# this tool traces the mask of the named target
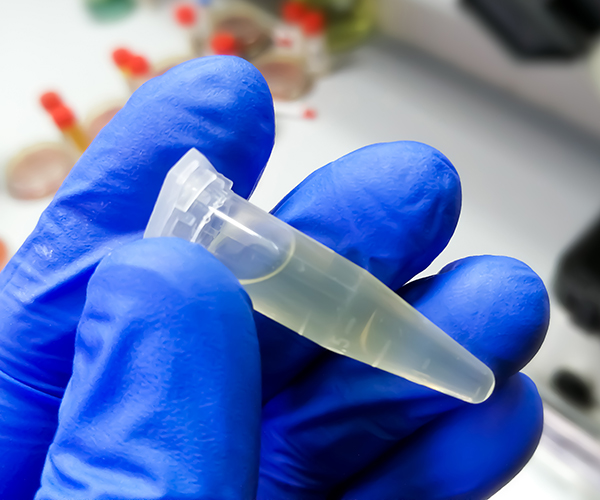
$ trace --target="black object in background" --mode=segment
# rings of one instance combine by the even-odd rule
[[[462,0],[464,4],[477,14],[518,57],[529,59],[573,59],[585,53],[593,36],[600,26],[600,3],[596,0]]]
[[[589,383],[578,375],[566,369],[559,369],[553,376],[551,382],[556,391],[566,400],[572,404],[584,409],[590,409],[594,407],[595,401],[594,402],[593,388]]]
[[[600,218],[588,232],[569,249],[560,259],[555,282],[555,290],[559,299],[569,312],[574,322],[587,331],[600,335]]]
[[[596,35],[600,30],[600,0],[552,0],[548,2],[549,9],[557,16],[562,19],[566,20],[572,24],[578,26],[590,35]]]

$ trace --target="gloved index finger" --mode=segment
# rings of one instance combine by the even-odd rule
[[[271,97],[264,79],[251,65],[240,59],[231,57],[215,57],[190,61],[145,84],[100,134],[81,158],[30,236],[0,278],[0,369],[14,379],[45,393],[60,397],[70,375],[73,350],[73,335],[84,301],[84,293],[88,279],[99,260],[112,249],[126,241],[141,237],[166,173],[185,152],[194,147],[203,152],[219,170],[234,181],[234,191],[248,197],[256,183],[270,154],[274,138],[274,118]]]

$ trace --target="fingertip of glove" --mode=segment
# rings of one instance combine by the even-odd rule
[[[244,59],[233,56],[213,56],[193,59],[180,64],[161,75],[150,80],[137,90],[132,96],[134,100],[141,98],[145,100],[151,96],[173,96],[175,91],[185,90],[189,93],[179,96],[193,100],[199,98],[201,102],[205,96],[218,97],[216,89],[232,89],[246,99],[262,101],[267,105],[264,110],[273,114],[272,107],[272,98],[266,81],[256,67]]]
[[[187,61],[148,81],[135,92],[124,107],[98,135],[86,152],[74,170],[74,177],[93,178],[96,171],[101,170],[104,176],[114,176],[113,182],[130,183],[145,174],[146,191],[155,196],[167,170],[191,148],[199,149],[220,172],[234,181],[233,191],[245,197],[252,192],[269,158],[274,141],[275,129],[273,102],[268,86],[262,75],[254,66],[240,58],[228,56],[213,56]],[[121,168],[114,172],[116,163]]]
[[[436,149],[422,143],[400,141],[370,145],[353,152],[318,170],[282,200],[274,210],[277,216],[310,235],[372,273],[390,287],[397,288],[428,266],[449,241],[457,225],[461,204],[461,189],[460,178],[450,161]]]
[[[538,351],[545,337],[549,322],[549,299],[543,281],[529,266],[514,258],[486,255],[465,258],[447,266],[437,275],[413,282],[400,290],[401,295],[427,316],[434,317],[436,324],[451,335],[491,368],[499,381],[505,380],[523,368]]]
[[[500,418],[502,411],[506,416],[511,415],[514,419],[528,424],[522,426],[525,435],[536,441],[539,437],[543,420],[543,404],[536,385],[528,376],[522,373],[517,373],[503,382],[492,395],[489,399],[479,405],[468,405],[463,407],[466,413],[475,414],[479,412],[488,413],[496,413]],[[500,421],[490,421],[489,426],[501,425]]]
[[[519,374],[510,378],[503,386],[498,388],[489,400],[479,405],[468,405],[448,415],[447,419],[442,418],[439,424],[434,423],[435,429],[429,439],[437,451],[451,464],[446,477],[450,483],[467,485],[475,498],[487,498],[500,489],[518,473],[530,459],[538,445],[541,436],[543,424],[543,410],[541,400],[533,383],[525,375]]]

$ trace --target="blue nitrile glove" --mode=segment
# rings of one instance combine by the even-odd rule
[[[236,193],[249,196],[270,154],[274,133],[272,102],[263,78],[246,62],[229,56],[191,61],[145,84],[89,147],[41,219],[35,231],[0,276],[0,499],[31,499],[41,484],[37,499],[97,500],[153,499],[372,500],[483,499],[499,489],[526,463],[540,438],[542,407],[533,383],[518,373],[540,346],[548,323],[548,300],[542,281],[524,264],[504,257],[471,257],[450,265],[437,275],[402,286],[435,258],[452,236],[460,211],[460,183],[455,171],[444,155],[422,144],[400,142],[366,147],[318,170],[279,204],[276,215],[372,272],[495,370],[498,386],[492,398],[479,406],[470,405],[323,349],[252,311],[250,302],[233,275],[201,247],[175,239],[140,240],[167,170],[191,147],[199,148],[222,173],[234,180]]]

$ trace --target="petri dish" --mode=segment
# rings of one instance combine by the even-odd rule
[[[241,13],[231,13],[216,21],[214,27],[214,32],[223,31],[228,32],[234,35],[239,45],[240,56],[249,59],[256,57],[265,51],[271,44],[272,40],[269,32],[256,20],[252,16]]]
[[[28,200],[43,198],[56,192],[76,162],[76,157],[67,146],[59,143],[41,143],[30,147],[17,154],[8,164],[6,172],[7,189],[13,198]]]
[[[106,124],[108,124],[110,121],[123,106],[124,104],[120,101],[105,105],[89,114],[84,123],[84,130],[90,140],[94,139]]]
[[[306,70],[305,64],[301,59],[282,55],[275,55],[260,59],[255,62],[257,69],[261,72],[268,84],[274,99],[286,101],[295,100],[303,96],[310,89],[311,79]]]

